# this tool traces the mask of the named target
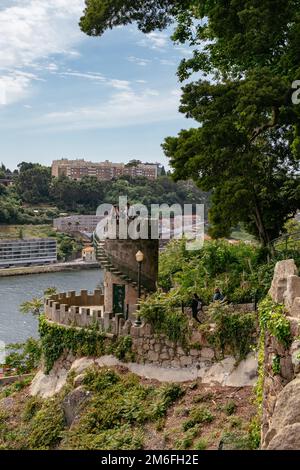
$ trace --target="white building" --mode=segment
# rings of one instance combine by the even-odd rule
[[[57,242],[55,239],[47,238],[39,239],[30,239],[0,240],[0,268],[14,266],[39,265],[50,264],[57,262]]]

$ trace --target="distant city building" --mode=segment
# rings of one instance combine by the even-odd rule
[[[102,217],[94,215],[76,215],[72,216],[64,217],[57,218],[53,220],[53,227],[57,230],[61,232],[70,233],[78,233],[78,232],[91,234],[95,231],[98,224],[102,219]]]
[[[93,247],[89,246],[87,247],[85,247],[82,251],[82,258],[84,262],[96,262],[96,255],[95,250]]]
[[[14,183],[12,178],[10,177],[6,177],[4,178],[0,178],[0,184],[1,184],[7,187],[12,186],[13,186]]]
[[[41,265],[48,264],[57,262],[57,243],[56,239],[45,238],[41,239],[30,239],[0,240],[0,268],[12,266]]]
[[[63,159],[59,160],[53,161],[52,166],[52,176],[56,177],[65,176],[75,180],[81,180],[82,178],[87,176],[96,178],[103,181],[108,181],[114,178],[126,175],[133,177],[142,176],[152,180],[157,179],[160,170],[159,168],[159,164],[143,163],[140,162],[136,164],[113,163],[106,160],[107,161],[97,163],[86,161],[83,159],[74,160]]]

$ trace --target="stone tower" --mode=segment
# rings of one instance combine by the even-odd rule
[[[148,238],[134,240],[128,237],[124,240],[120,235],[120,220],[118,216],[116,218],[116,236],[112,239],[108,239],[100,240],[95,231],[94,236],[94,242],[97,260],[104,271],[104,310],[115,315],[123,313],[126,318],[133,318],[132,315],[136,311],[139,297],[139,279],[140,281],[140,293],[142,298],[155,291],[156,289],[158,273],[158,262],[159,244],[157,224],[150,220],[145,219],[145,222],[148,226]],[[136,254],[141,251],[144,257],[143,261],[140,265],[140,276],[138,263],[136,259]],[[128,226],[133,218],[127,218],[126,222]]]

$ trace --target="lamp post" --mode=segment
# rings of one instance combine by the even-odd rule
[[[136,260],[138,264],[138,300],[142,299],[141,298],[141,275],[142,263],[144,259],[144,254],[140,251],[139,250],[136,254]],[[137,317],[135,322],[135,326],[141,326],[141,320],[139,312],[140,308],[140,306],[138,303],[137,312]]]

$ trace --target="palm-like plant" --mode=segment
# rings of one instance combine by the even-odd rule
[[[26,314],[30,313],[36,316],[40,315],[41,311],[43,307],[44,303],[43,299],[39,298],[34,298],[30,301],[27,301],[21,304],[20,309],[21,313]]]
[[[22,303],[20,307],[20,312],[24,314],[28,314],[30,313],[34,315],[35,316],[39,316],[41,313],[42,309],[44,305],[44,298],[45,296],[47,298],[57,293],[57,289],[54,287],[50,287],[44,291],[44,297],[39,298],[33,298],[32,300]]]

